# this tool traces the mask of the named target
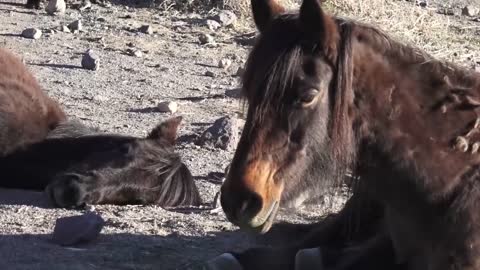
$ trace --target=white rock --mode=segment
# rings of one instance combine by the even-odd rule
[[[100,64],[100,60],[99,58],[94,51],[93,51],[89,49],[83,56],[82,59],[81,64],[83,68],[90,70],[98,70]]]
[[[214,38],[211,35],[202,33],[199,37],[199,40],[201,44],[207,44],[212,43],[214,42]]]
[[[175,102],[170,102],[166,101],[164,102],[160,102],[157,106],[158,111],[161,112],[169,113],[173,113],[177,112],[178,108],[178,104]]]
[[[82,24],[81,20],[77,20],[73,22],[68,25],[68,29],[69,28],[71,32],[80,31],[81,31],[83,27]]]
[[[138,29],[138,30],[143,33],[151,35],[152,33],[153,35],[153,28],[149,25],[144,25],[142,26]]]
[[[26,38],[33,39],[39,39],[42,35],[42,31],[38,29],[32,28],[27,28],[22,32],[22,36]]]
[[[228,59],[224,58],[219,61],[218,65],[220,68],[227,69],[231,66],[232,62],[230,59]]]
[[[65,13],[66,8],[66,4],[64,0],[50,0],[48,4],[45,9],[48,14],[51,15],[61,14]]]
[[[221,11],[216,15],[214,19],[218,22],[223,26],[227,26],[231,25],[235,23],[237,19],[237,17],[232,11],[226,10],[222,10],[224,11]]]
[[[469,17],[473,17],[477,16],[480,12],[480,10],[479,8],[472,5],[467,5],[469,6],[465,6],[462,10],[462,15],[469,16]]]
[[[209,29],[213,31],[215,31],[221,27],[221,24],[218,22],[214,20],[206,20],[206,24]]]

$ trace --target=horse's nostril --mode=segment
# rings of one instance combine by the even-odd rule
[[[258,194],[249,192],[245,196],[245,197],[241,202],[238,207],[236,215],[237,219],[242,220],[248,220],[252,218],[261,211],[262,207],[262,199]]]

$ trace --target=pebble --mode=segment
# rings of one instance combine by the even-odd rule
[[[60,31],[67,33],[71,33],[70,29],[66,26],[64,25],[60,27]]]
[[[166,102],[162,102],[158,103],[157,108],[159,112],[172,113],[173,113],[177,112],[178,108],[178,104],[176,102],[172,102],[164,101]]]
[[[143,33],[150,35],[153,34],[153,28],[149,25],[142,25],[138,30]]]
[[[473,17],[477,16],[480,12],[480,10],[479,8],[472,5],[467,5],[469,6],[465,6],[462,10],[462,15],[466,16]]]
[[[90,70],[98,70],[100,64],[100,60],[99,58],[93,50],[89,49],[84,54],[82,58],[81,64],[83,68]]]
[[[102,102],[106,102],[109,101],[109,98],[105,96],[101,95],[95,95],[93,98],[94,101]]]
[[[33,39],[39,39],[42,35],[42,31],[38,29],[34,28],[27,28],[22,32],[22,36],[26,38]]]
[[[83,11],[87,9],[91,9],[92,5],[92,3],[88,0],[84,0],[79,8],[80,11]]]
[[[66,10],[66,4],[64,0],[50,0],[48,4],[45,9],[45,10],[49,15],[64,14]]]
[[[235,149],[238,143],[240,137],[241,131],[241,124],[239,119],[230,116],[226,116],[218,119],[199,137],[195,143],[197,145],[204,146],[208,146],[218,148],[225,150],[229,149],[230,150]]]
[[[52,242],[64,246],[71,246],[82,243],[87,243],[92,241],[96,239],[100,234],[105,222],[101,216],[93,212],[88,212],[85,214],[76,216],[64,217],[57,219],[55,225],[53,233]]]
[[[229,89],[225,91],[225,96],[232,98],[240,98],[242,96],[241,92],[241,88],[236,88],[234,89]]]
[[[126,51],[128,55],[137,57],[139,58],[143,57],[143,52],[141,50],[128,48]]]
[[[429,5],[428,4],[427,0],[417,0],[416,3],[417,5],[423,8],[425,8]]]
[[[71,32],[80,31],[83,29],[82,23],[81,20],[77,20],[73,22],[68,25],[68,27]]]
[[[221,59],[218,64],[219,67],[225,69],[225,70],[229,68],[231,66],[232,62],[230,59],[224,58],[225,59]]]
[[[199,37],[199,40],[201,44],[205,44],[214,43],[214,39],[212,35],[202,33]]]
[[[215,20],[223,26],[227,26],[231,25],[235,23],[237,19],[237,16],[232,11],[226,10],[221,10],[214,18]]]
[[[206,71],[205,74],[205,76],[212,77],[216,77],[215,73],[211,71]]]
[[[214,31],[218,30],[221,26],[222,25],[218,22],[214,20],[206,20],[206,24],[208,28],[212,31]]]

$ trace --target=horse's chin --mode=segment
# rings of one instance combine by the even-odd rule
[[[268,232],[271,228],[274,222],[278,212],[279,208],[279,202],[275,201],[263,215],[257,216],[249,222],[244,226],[240,225],[241,229],[245,228],[246,230],[251,231],[255,233],[264,234]]]

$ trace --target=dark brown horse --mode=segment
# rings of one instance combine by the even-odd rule
[[[77,121],[65,120],[65,116],[56,102],[46,96],[34,78],[17,58],[5,50],[0,51],[0,187],[37,190],[45,190],[56,205],[62,207],[77,207],[86,204],[155,204],[163,206],[197,205],[201,203],[199,194],[189,170],[174,149],[177,132],[182,117],[170,118],[153,129],[147,137],[141,138],[116,134],[104,134],[86,127]]]
[[[320,0],[304,0],[298,13],[288,13],[272,0],[252,0],[253,17],[261,34],[249,57],[243,81],[243,92],[248,102],[247,120],[227,178],[222,188],[221,204],[229,220],[244,229],[265,233],[270,229],[280,206],[292,199],[306,188],[322,191],[329,186],[337,186],[344,180],[346,171],[350,169],[359,180],[353,187],[353,195],[342,211],[317,227],[303,242],[286,248],[249,250],[236,256],[245,269],[293,269],[295,256],[299,249],[327,246],[340,250],[340,254],[357,253],[329,263],[327,254],[323,260],[334,269],[436,269],[480,269],[480,74],[437,60],[421,50],[399,43],[373,27],[324,14]],[[354,240],[356,248],[346,248]]]

